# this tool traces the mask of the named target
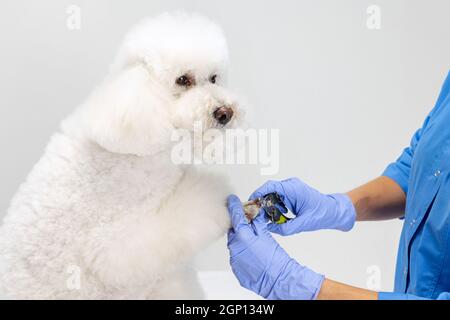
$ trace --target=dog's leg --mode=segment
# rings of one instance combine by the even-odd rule
[[[120,222],[120,237],[103,244],[93,252],[90,265],[94,265],[94,271],[105,285],[115,288],[135,288],[156,286],[160,280],[183,267],[193,256],[212,242],[224,234],[229,227],[229,218],[226,208],[226,197],[229,193],[229,189],[222,179],[209,175],[188,172],[171,197],[163,204],[156,215],[139,219],[131,219]]]
[[[168,299],[176,300],[180,299],[193,299],[197,300],[205,298],[203,290],[199,282],[196,271],[190,267],[186,267],[179,271],[170,275],[170,277],[165,278],[158,287],[157,292],[153,291],[152,295],[147,298],[154,299],[159,299],[163,300]]]

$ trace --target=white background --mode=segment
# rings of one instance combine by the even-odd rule
[[[245,199],[264,180],[297,176],[323,192],[343,192],[378,176],[389,162],[395,160],[433,106],[450,65],[450,2],[446,0],[382,0],[236,1],[101,0],[71,1],[62,0],[44,1],[2,0],[0,7],[0,179],[0,216],[5,213],[10,199],[33,165],[38,160],[49,137],[58,127],[59,122],[82,101],[104,76],[124,34],[131,25],[144,17],[168,10],[184,10],[200,12],[214,19],[222,25],[228,38],[232,58],[230,85],[250,101],[255,112],[250,113],[250,121],[257,128],[279,128],[281,137],[280,169],[277,175],[269,177],[260,176],[258,166],[238,166],[231,168],[231,178],[239,195]],[[381,290],[391,290],[401,221],[358,224],[351,233],[327,231],[304,234],[279,240],[288,252],[304,264],[337,280],[365,287],[368,278],[367,267],[377,265],[381,272]],[[197,264],[200,270],[229,270],[226,243],[223,238],[200,257]],[[81,7],[81,30],[70,31],[66,26],[67,8],[71,3]],[[381,8],[381,30],[368,30],[366,8],[373,3]]]

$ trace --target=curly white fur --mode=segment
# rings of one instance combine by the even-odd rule
[[[196,14],[175,13],[161,15],[138,24],[127,36],[107,78],[79,108],[62,123],[60,131],[53,135],[43,155],[15,196],[0,231],[0,288],[5,297],[30,299],[186,298],[199,298],[203,296],[189,263],[196,253],[224,233],[229,225],[225,204],[229,188],[222,178],[190,167],[175,166],[170,159],[170,134],[176,128],[191,129],[195,120],[210,127],[215,125],[212,116],[214,109],[223,105],[233,106],[234,117],[227,127],[236,127],[242,114],[235,98],[223,88],[228,57],[226,41],[219,26]],[[187,72],[195,76],[196,85],[191,88],[177,86],[174,79]],[[80,271],[79,287],[71,285],[76,270]],[[217,84],[210,83],[210,76],[217,73]]]

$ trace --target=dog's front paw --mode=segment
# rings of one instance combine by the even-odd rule
[[[217,236],[223,235],[230,228],[230,221],[226,205],[227,196],[231,193],[231,188],[224,177],[214,174],[190,170],[186,174],[183,180],[178,187],[173,200],[180,205],[175,214],[175,219],[180,219],[183,221],[189,221],[188,225],[192,224],[196,225],[197,232],[206,233],[211,233]]]

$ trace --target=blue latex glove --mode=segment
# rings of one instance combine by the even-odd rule
[[[345,231],[350,230],[354,225],[356,218],[356,214],[355,209],[349,197],[344,194],[333,194],[327,195],[319,192],[296,178],[292,178],[282,181],[269,181],[259,188],[250,196],[250,201],[270,193],[276,192],[281,198],[286,206],[296,217],[288,222],[281,224],[272,223],[268,225],[268,229],[273,232],[283,235],[289,235],[305,231],[313,231],[323,229],[335,229]]]
[[[325,276],[316,273],[306,267],[299,264],[286,253],[273,238],[267,228],[264,218],[260,215],[249,224],[246,220],[241,202],[237,196],[231,195],[228,199],[228,208],[233,228],[228,232],[228,248],[230,252],[230,263],[233,271],[242,286],[267,299],[315,299],[319,292]]]

